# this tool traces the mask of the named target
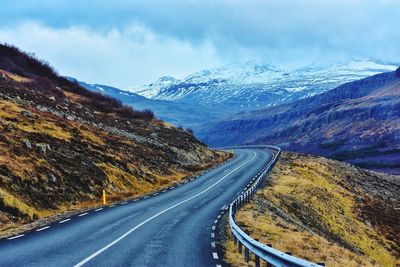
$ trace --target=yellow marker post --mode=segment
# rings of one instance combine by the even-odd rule
[[[106,205],[106,192],[103,188],[103,205]]]

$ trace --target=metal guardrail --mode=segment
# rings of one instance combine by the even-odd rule
[[[324,266],[323,263],[316,264],[293,256],[275,249],[268,245],[261,243],[247,235],[236,223],[234,217],[237,211],[253,198],[257,189],[261,183],[268,175],[277,161],[281,153],[281,148],[274,146],[238,146],[234,147],[229,147],[230,149],[241,148],[253,148],[274,150],[273,159],[262,170],[257,177],[253,179],[250,186],[246,187],[240,195],[230,204],[229,211],[229,224],[233,235],[234,243],[241,254],[244,246],[244,257],[246,262],[248,262],[250,258],[250,251],[255,255],[255,266],[260,267],[260,263],[261,259],[266,262],[267,267],[284,267],[288,266],[293,267],[311,267]]]

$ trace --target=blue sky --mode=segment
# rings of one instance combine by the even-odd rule
[[[203,0],[170,1],[160,0],[133,1],[73,0],[30,0],[18,1],[0,0],[0,42],[11,43],[48,61],[62,74],[73,76],[85,81],[107,84],[122,87],[152,82],[162,75],[169,75],[180,78],[201,69],[232,63],[252,61],[262,63],[300,65],[317,62],[322,64],[330,61],[354,58],[371,58],[400,63],[400,0],[338,0],[334,1],[314,0]]]

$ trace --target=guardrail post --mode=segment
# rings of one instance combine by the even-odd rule
[[[273,267],[273,265],[271,263],[267,262],[266,263],[267,267]],[[272,244],[267,244],[268,247],[272,247]]]
[[[255,267],[260,267],[260,257],[259,256],[255,254]]]
[[[238,241],[236,237],[232,231],[234,245],[236,246]]]
[[[246,247],[245,246],[244,252],[245,262],[249,262],[249,249]]]
[[[241,255],[242,253],[242,245],[241,241],[238,240],[238,251]]]

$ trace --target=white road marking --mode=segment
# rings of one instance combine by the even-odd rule
[[[78,216],[80,217],[88,215],[87,211],[86,213],[79,214]]]
[[[218,254],[215,252],[211,253],[213,254],[213,258],[216,259],[218,259]]]
[[[116,206],[114,203],[113,205],[107,206],[110,208],[112,208]]]
[[[214,222],[214,224],[218,223],[218,219],[217,218]]]
[[[217,264],[216,267],[223,267],[219,264]]]
[[[216,228],[216,226],[212,226],[212,230],[215,230]]]
[[[218,217],[218,219],[221,218],[221,215],[218,215],[217,219]]]
[[[124,205],[128,203],[129,202],[122,202],[121,205]]]
[[[211,238],[215,238],[215,233],[212,232],[211,234]]]
[[[168,208],[163,210],[147,219],[137,225],[124,234],[107,245],[101,249],[97,251],[88,257],[74,265],[74,267],[78,267],[82,266],[86,263],[114,245],[139,228],[145,224],[151,221],[170,210],[171,210],[198,197],[202,195],[220,183],[224,180],[230,175],[235,172],[242,167],[253,160],[256,156],[257,154],[253,151],[254,155],[251,158],[242,164],[237,167],[217,181],[202,191],[178,203],[173,205]]]
[[[160,193],[154,193],[153,196],[155,196],[159,194]]]
[[[143,199],[145,199],[149,197],[150,196],[147,196],[143,197]]]
[[[211,242],[211,247],[214,248],[216,247],[216,243],[215,242]]]
[[[103,208],[99,208],[94,210],[96,212],[97,212],[101,210],[103,210]]]
[[[59,222],[61,224],[67,222],[71,220],[70,218],[63,220]]]
[[[36,230],[36,232],[39,232],[47,229],[51,227],[50,226],[46,226],[42,228]]]
[[[176,187],[171,187],[170,190],[174,189]]]
[[[24,234],[20,234],[22,235],[19,235],[8,238],[6,239],[11,240],[16,239],[24,236]]]
[[[166,192],[168,190],[164,190],[161,192]]]

